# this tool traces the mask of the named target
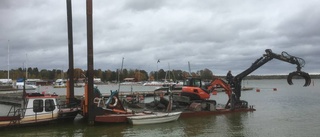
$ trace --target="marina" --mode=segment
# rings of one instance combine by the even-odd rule
[[[219,115],[181,118],[174,122],[151,125],[132,126],[126,123],[120,124],[98,124],[94,126],[88,126],[82,116],[78,115],[73,122],[62,124],[65,126],[56,126],[60,124],[47,125],[36,128],[30,127],[2,130],[1,133],[5,136],[19,136],[23,135],[30,136],[40,135],[45,136],[143,136],[152,134],[155,136],[246,136],[250,137],[261,136],[291,136],[295,137],[304,136],[318,136],[317,128],[319,127],[320,117],[314,114],[320,110],[319,103],[320,89],[319,85],[320,79],[314,79],[314,86],[302,87],[304,80],[295,80],[295,85],[289,86],[284,79],[281,80],[250,80],[248,86],[262,89],[259,93],[254,90],[243,92],[243,97],[249,102],[254,105],[257,110],[253,112],[235,113]],[[219,103],[224,103],[227,98],[225,94],[220,92],[216,95],[212,95],[210,98],[215,100]],[[114,87],[111,85],[102,85],[98,87],[103,94],[107,94]],[[1,111],[0,113],[6,115],[3,111],[11,109],[5,105],[0,105]],[[136,89],[144,90],[142,86],[137,86]],[[60,91],[56,90],[59,93],[64,93],[63,89],[59,88]],[[130,86],[121,88],[123,89],[130,88]],[[272,91],[276,87],[278,91]],[[77,90],[76,93],[81,94]],[[302,130],[307,132],[299,132]]]
[[[0,102],[0,126],[1,136],[173,136],[246,136],[250,137],[263,136],[318,136],[318,130],[320,121],[319,110],[319,79],[313,79],[311,73],[319,71],[312,65],[313,69],[305,68],[306,61],[302,58],[310,59],[311,55],[296,51],[292,53],[303,57],[294,56],[284,51],[277,53],[279,49],[290,49],[275,45],[282,42],[270,42],[264,32],[261,38],[266,39],[266,43],[260,43],[252,34],[242,33],[252,29],[258,29],[265,30],[265,28],[254,27],[256,23],[247,28],[243,28],[241,19],[234,24],[227,20],[235,18],[228,18],[213,26],[220,26],[221,30],[208,27],[202,23],[198,23],[187,26],[179,22],[171,26],[181,25],[181,30],[171,29],[162,29],[172,25],[171,21],[163,24],[168,24],[157,28],[150,27],[151,33],[146,33],[140,28],[134,29],[141,31],[141,35],[130,29],[139,26],[152,26],[147,24],[137,25],[139,18],[129,21],[114,20],[109,14],[114,10],[98,11],[93,8],[100,4],[93,4],[93,0],[87,0],[85,4],[86,11],[86,50],[78,48],[84,45],[79,39],[78,30],[73,31],[72,5],[70,0],[66,0],[67,34],[68,54],[68,66],[62,65],[67,57],[63,55],[63,59],[55,55],[57,62],[43,63],[32,63],[36,68],[28,67],[30,62],[42,62],[49,61],[52,56],[62,50],[58,44],[66,45],[61,38],[56,43],[45,37],[55,37],[51,34],[46,32],[43,38],[48,45],[38,49],[21,59],[15,57],[23,55],[21,51],[25,52],[40,44],[29,40],[21,41],[25,36],[14,37],[14,54],[10,54],[10,41],[7,36],[7,79],[1,79]],[[265,73],[283,73],[290,69],[285,79],[256,79],[250,80],[245,78],[272,60],[276,60],[294,65],[293,70],[275,63],[272,68],[276,71],[269,71],[270,67],[261,71]],[[163,9],[172,9],[166,3],[160,4],[156,2],[154,8],[147,4],[123,2],[121,6],[130,12],[137,11],[142,13],[149,11],[162,13]],[[184,67],[181,62],[188,60],[194,61],[197,69],[206,66],[210,67],[202,70],[191,71],[190,61],[188,61],[189,72],[178,70]],[[277,30],[272,30],[292,41],[288,34],[282,32],[289,32],[282,26],[291,26],[280,22],[276,22]],[[245,44],[249,44],[266,50],[259,57],[255,56],[255,49],[232,46]],[[93,22],[93,18],[101,17],[101,13],[112,20],[107,22],[107,29],[98,22]],[[218,39],[214,34],[212,39],[206,38],[211,30],[226,31],[233,33],[227,33]],[[154,32],[158,35],[152,39],[131,38],[131,36],[148,36]],[[117,71],[96,69],[94,65],[105,68],[105,63]],[[79,53],[88,61],[79,66]],[[181,45],[185,49],[191,49],[187,54],[177,50]],[[50,26],[52,20],[60,20],[53,16],[47,28],[57,28],[61,25]],[[163,65],[159,66],[162,61],[168,63],[168,71],[163,70]],[[226,26],[240,26],[238,31],[232,27],[226,28],[219,24],[231,24]],[[28,48],[19,50],[20,46],[17,41],[25,43]],[[171,46],[170,52],[163,53],[161,48]],[[173,68],[180,68],[174,73],[170,65],[171,61],[175,63]],[[73,35],[75,31],[75,35],[76,55],[74,57],[74,48]],[[39,71],[38,65],[45,68],[64,68],[49,70],[43,69]],[[204,24],[212,20],[199,17],[191,20],[197,20],[205,19]],[[12,55],[14,60],[14,69],[11,69],[10,59]],[[76,13],[76,26],[79,22],[78,17],[85,17]],[[117,59],[122,56],[121,66],[119,69]],[[124,49],[124,44],[130,43],[132,48]],[[176,17],[168,16],[173,18],[163,19],[177,22]],[[215,76],[225,71],[229,72],[225,76]],[[14,26],[6,26],[2,29],[17,27],[22,30],[25,28]],[[156,72],[151,65],[153,60],[157,67]],[[114,37],[109,37],[117,31],[122,32]],[[49,50],[45,47],[57,47],[57,50]],[[44,53],[47,58],[40,58],[39,53]],[[113,26],[111,21],[116,21],[119,26]],[[94,43],[99,51],[94,54]],[[147,50],[138,50],[141,44]],[[125,54],[129,64],[124,65]],[[30,16],[26,16],[26,20],[34,14],[26,11]],[[116,40],[124,34],[122,42]],[[23,67],[15,68],[22,61]],[[128,33],[122,33],[125,25]],[[60,28],[52,34],[60,34]],[[212,47],[219,50],[203,50]],[[1,77],[4,78],[5,71],[1,71]],[[43,29],[39,29],[39,34],[44,34]],[[130,69],[137,64],[139,69]],[[134,4],[141,6],[147,9],[140,9]],[[214,12],[208,11],[212,15],[220,15]],[[99,29],[93,29],[93,24],[97,25]],[[309,43],[299,41],[305,45],[313,45]],[[234,76],[228,68],[237,73]],[[54,14],[58,17],[65,16],[61,14]],[[180,18],[182,22],[191,21]],[[27,25],[26,21],[21,20],[22,24]],[[149,18],[156,22],[161,20]],[[138,12],[132,14],[126,14],[135,16]],[[269,47],[275,48],[275,53]],[[180,39],[177,35],[183,34]],[[6,5],[5,8],[13,10]],[[258,20],[251,17],[247,19]],[[119,14],[119,18],[125,14]],[[103,40],[100,36],[106,36]],[[244,70],[244,64],[248,64]],[[147,71],[139,68],[147,68]],[[247,84],[243,86],[245,79]],[[278,36],[270,33],[273,37]],[[243,39],[250,39],[250,42]]]

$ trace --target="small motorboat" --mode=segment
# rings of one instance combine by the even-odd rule
[[[127,117],[127,118],[129,122],[130,123],[134,125],[151,124],[163,123],[167,122],[176,121],[180,116],[181,112],[171,112],[167,113],[163,112],[152,112],[149,114],[142,114],[144,115],[138,114],[133,116]]]
[[[16,89],[21,90],[25,89],[26,90],[35,90],[39,87],[37,86],[36,85],[36,81],[32,80],[26,80],[24,83],[23,79],[18,79],[15,85]]]

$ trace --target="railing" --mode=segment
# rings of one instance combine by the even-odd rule
[[[34,114],[28,114],[28,115],[25,113],[24,114],[24,118],[31,117],[35,116],[34,117],[34,119],[30,119],[29,121],[33,121],[37,122],[46,121],[53,120],[57,119],[57,115],[55,118],[54,115],[54,110],[46,112],[34,112]],[[33,110],[33,108],[26,108],[25,107],[24,112],[27,112],[27,110],[31,110],[29,109]],[[47,115],[50,114],[52,115],[49,117],[40,117],[42,116]],[[57,106],[56,109],[58,109]],[[58,113],[57,114],[58,116]]]
[[[19,124],[21,117],[21,112],[19,108],[15,108],[17,107],[13,105],[13,107],[12,105],[7,115],[7,120],[11,121],[10,122],[9,125],[14,125],[18,123]]]

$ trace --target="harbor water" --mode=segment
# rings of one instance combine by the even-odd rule
[[[160,137],[164,136],[177,137],[210,137],[276,137],[318,137],[320,133],[320,79],[314,79],[309,87],[302,87],[304,80],[294,80],[294,85],[288,85],[285,79],[280,80],[247,80],[243,82],[243,86],[248,87],[254,87],[254,90],[243,91],[240,99],[248,101],[249,105],[254,105],[256,111],[252,112],[245,112],[219,115],[200,117],[184,118],[174,122],[150,125],[144,125],[134,126],[126,123],[118,124],[96,124],[92,126],[87,125],[85,119],[84,121],[79,114],[72,123],[58,123],[43,125],[36,125],[31,127],[0,129],[1,136],[10,137],[48,136],[59,137],[77,136],[100,137],[135,137]],[[145,91],[152,91],[156,87],[130,86],[121,86],[120,91],[124,92]],[[61,95],[65,95],[65,89],[55,89],[51,87],[42,86],[38,92],[49,92]],[[118,89],[118,85],[97,85],[103,94],[108,94],[112,90]],[[225,104],[227,101],[227,95],[219,92],[217,95],[211,95],[211,99],[215,99],[218,103]],[[6,115],[10,106],[4,105],[0,105],[0,115]],[[83,88],[75,88],[75,95],[83,95]],[[256,89],[260,89],[260,92],[256,92]]]

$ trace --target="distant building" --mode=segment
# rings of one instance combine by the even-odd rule
[[[119,84],[127,85],[138,84],[135,79],[136,78],[124,78],[123,81],[125,81]]]
[[[94,83],[102,83],[101,78],[94,78]]]
[[[136,81],[135,78],[124,78],[124,80],[122,81],[127,82],[135,82]]]

